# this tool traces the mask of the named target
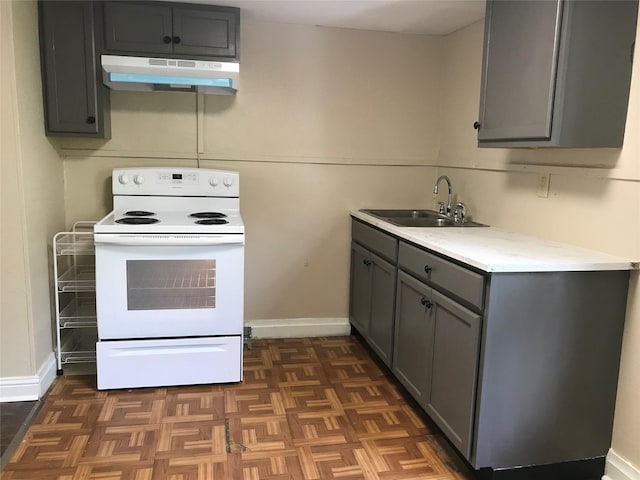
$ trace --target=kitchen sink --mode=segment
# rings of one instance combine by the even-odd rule
[[[446,216],[435,211],[429,210],[412,209],[400,210],[370,209],[372,210],[363,209],[362,212],[368,214],[397,226],[412,227],[484,227],[485,225],[469,221],[463,223],[454,221],[454,219]]]

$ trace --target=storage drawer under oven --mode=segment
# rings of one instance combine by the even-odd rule
[[[117,341],[97,342],[96,346],[97,368],[97,386],[99,390],[110,389],[217,383],[238,382],[242,380],[242,336],[212,337],[172,339],[128,340]]]

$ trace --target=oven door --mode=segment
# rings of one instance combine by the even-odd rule
[[[224,335],[241,335],[243,330],[243,302],[244,246],[240,244],[206,245],[171,245],[101,244],[96,235],[96,301],[99,339],[129,339]]]

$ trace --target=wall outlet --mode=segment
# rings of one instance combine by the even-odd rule
[[[548,198],[549,193],[550,175],[549,173],[543,173],[539,174],[538,181],[537,196],[543,198]]]

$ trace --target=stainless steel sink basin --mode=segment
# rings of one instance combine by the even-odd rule
[[[485,225],[469,221],[464,223],[456,222],[451,218],[431,210],[414,210],[410,209],[404,210],[378,210],[374,209],[368,210],[361,210],[361,211],[397,226],[412,227],[480,227]]]

